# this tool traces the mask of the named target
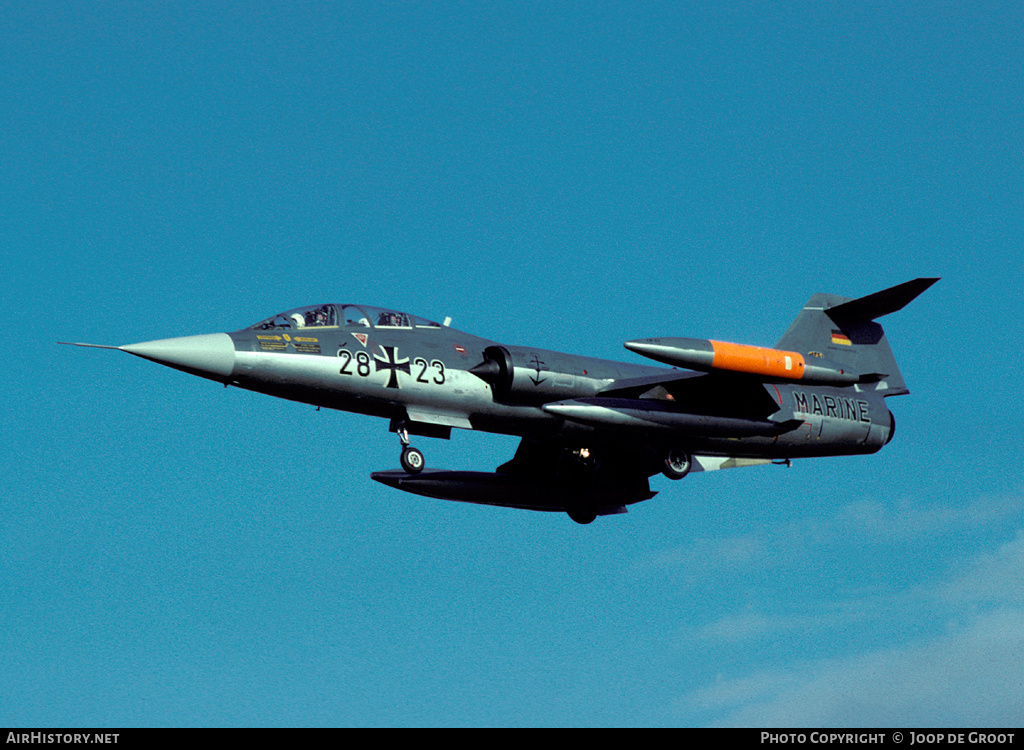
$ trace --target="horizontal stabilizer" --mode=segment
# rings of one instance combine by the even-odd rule
[[[890,288],[825,309],[827,315],[837,322],[850,321],[870,321],[900,310],[938,281],[938,278],[919,278]]]

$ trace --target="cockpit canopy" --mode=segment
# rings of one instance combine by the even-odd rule
[[[440,324],[423,318],[391,310],[369,306],[348,304],[344,305],[324,304],[286,311],[251,326],[249,330],[263,330],[280,329],[293,330],[313,328],[406,328],[441,328]]]

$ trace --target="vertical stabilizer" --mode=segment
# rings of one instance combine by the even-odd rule
[[[882,327],[874,320],[903,308],[936,282],[938,278],[919,278],[867,296],[855,299],[822,293],[814,294],[775,347],[779,349],[795,351],[810,357],[824,357],[860,374],[863,382],[874,382],[877,390],[889,396],[909,393]]]

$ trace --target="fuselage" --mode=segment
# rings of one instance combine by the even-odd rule
[[[755,434],[726,420],[720,405],[713,409],[699,403],[686,403],[687,420],[672,415],[684,407],[667,394],[651,393],[644,401],[662,412],[651,419],[629,420],[602,407],[602,393],[622,383],[708,376],[662,367],[625,363],[523,346],[508,346],[417,317],[378,308],[350,305],[322,305],[282,314],[229,335],[235,352],[230,377],[214,379],[245,389],[323,407],[386,418],[416,434],[444,436],[454,427],[580,444],[644,440],[656,446],[681,445],[690,451],[715,455],[785,458],[877,452],[890,438],[894,423],[881,395],[856,387],[810,386],[736,379],[736,384],[763,390],[766,420],[788,426],[779,434]],[[580,417],[567,418],[546,405],[594,399],[596,403],[581,403]]]
[[[400,470],[373,471],[371,479],[413,494],[490,505],[565,512],[582,524],[598,516],[625,512],[626,506],[654,497],[647,479],[659,472],[676,481],[691,473],[810,457],[874,453],[892,439],[895,423],[884,397],[909,393],[877,318],[901,309],[937,280],[921,278],[855,300],[821,293],[813,295],[774,349],[678,336],[625,341],[626,347],[663,365],[632,364],[524,346],[506,345],[409,314],[365,305],[323,304],[287,311],[235,332],[179,337],[116,347],[105,346],[228,385],[312,405],[385,418],[401,441]],[[492,472],[426,468],[424,453],[410,443],[410,435],[449,438],[454,428],[521,436],[515,455]]]
[[[400,313],[359,306],[367,314],[339,325],[297,326],[287,323],[267,326],[266,322],[229,334],[235,349],[235,364],[228,384],[318,406],[404,421],[412,425],[437,425],[516,435],[558,433],[564,421],[542,410],[542,403],[595,395],[612,381],[664,373],[665,368],[630,364],[527,347],[503,347],[516,358],[511,378],[515,386],[505,399],[495,399],[494,386],[469,370],[485,359],[485,352],[499,346],[496,342]],[[370,320],[386,320],[382,326]],[[351,306],[342,306],[351,314]]]

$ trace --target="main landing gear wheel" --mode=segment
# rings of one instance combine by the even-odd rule
[[[692,459],[690,455],[682,450],[672,449],[665,456],[662,469],[664,475],[670,479],[675,480],[681,479],[688,474],[692,467]]]
[[[413,475],[420,473],[423,469],[425,465],[425,459],[423,453],[419,450],[411,446],[405,446],[400,456],[400,462],[402,467],[408,474]]]

